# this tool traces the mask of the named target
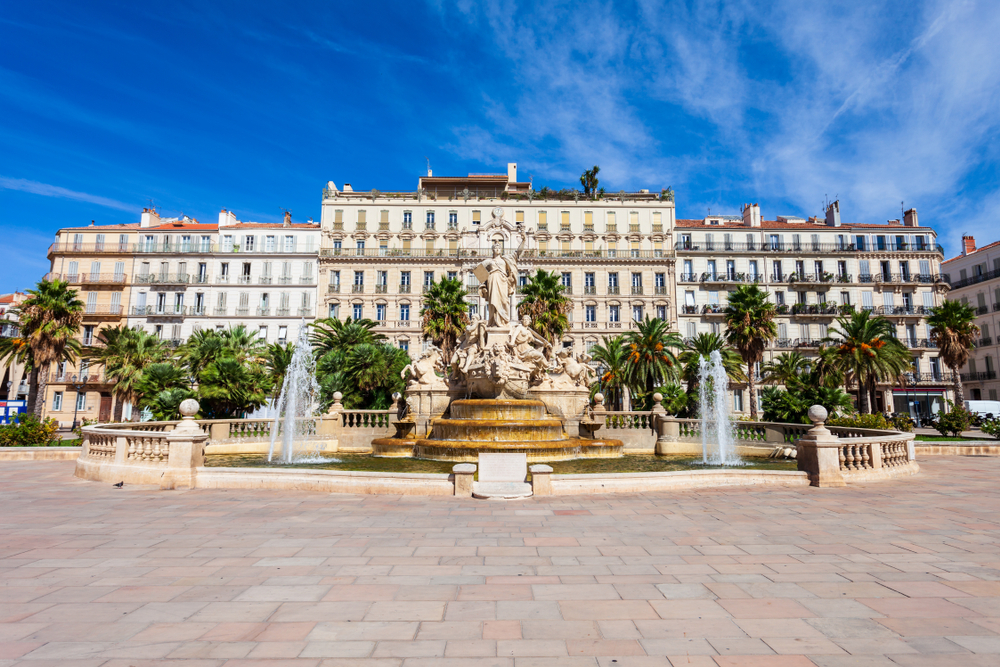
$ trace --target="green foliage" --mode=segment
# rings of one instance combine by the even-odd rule
[[[678,356],[678,360],[682,367],[681,379],[687,383],[687,390],[692,392],[698,383],[699,370],[702,357],[709,357],[713,351],[719,351],[722,357],[723,365],[731,382],[741,383],[746,381],[745,374],[742,369],[742,359],[737,351],[728,345],[721,334],[701,332],[686,345],[687,349]]]
[[[266,402],[270,391],[270,385],[263,367],[258,364],[244,364],[237,358],[225,356],[208,364],[198,376],[198,391],[202,413],[211,419],[242,417],[258,408]]]
[[[657,391],[663,395],[662,405],[669,415],[677,415],[683,412],[687,406],[688,402],[688,394],[680,384],[672,383],[658,388]]]
[[[391,405],[393,392],[404,392],[405,382],[401,375],[403,368],[411,362],[407,352],[387,343],[385,337],[372,331],[376,323],[369,320],[328,320],[319,321],[313,330],[312,343],[318,358],[316,367],[317,381],[320,387],[320,402],[323,410],[333,403],[333,394],[340,391],[343,395],[342,402],[345,407],[353,409],[386,409]]]
[[[61,439],[57,436],[58,424],[55,420],[48,418],[41,420],[33,414],[25,413],[14,416],[9,424],[0,426],[0,446],[6,447],[27,446],[51,446],[59,443]]]
[[[517,308],[519,316],[527,315],[531,317],[531,328],[551,343],[555,343],[569,327],[567,312],[570,307],[570,301],[564,294],[564,288],[561,282],[561,278],[557,273],[538,269],[535,274],[529,277],[527,284],[521,288],[521,300]]]
[[[762,360],[764,351],[768,343],[777,337],[777,327],[774,322],[775,306],[768,299],[768,293],[754,284],[738,286],[730,295],[725,317],[727,342],[738,352],[749,370]],[[754,372],[749,372],[747,377],[749,386],[750,414],[756,417],[757,411],[756,390]]]
[[[294,354],[295,347],[293,343],[277,343],[268,345],[265,355],[265,365],[268,381],[271,386],[271,398],[276,401],[280,395],[286,374]]]
[[[935,429],[939,431],[942,435],[960,436],[962,432],[969,429],[972,423],[973,416],[969,411],[962,407],[958,406],[952,406],[952,409],[946,413],[939,414]]]
[[[889,420],[893,429],[904,432],[912,432],[915,427],[915,422],[910,416],[904,413],[895,413]]]
[[[452,352],[455,348],[458,339],[469,324],[468,303],[465,299],[466,289],[459,279],[442,278],[439,282],[433,282],[423,296],[423,306],[421,310],[423,336],[440,349],[446,367],[450,364]]]
[[[933,308],[927,322],[932,340],[938,348],[940,357],[954,374],[956,403],[960,405],[964,405],[964,394],[959,369],[966,363],[980,333],[979,327],[975,325],[976,314],[973,308],[959,301],[946,299],[940,306]]]
[[[827,425],[869,429],[890,430],[895,430],[892,423],[887,420],[881,413],[863,413],[831,418],[826,421]]]
[[[623,336],[610,337],[602,336],[602,343],[594,346],[590,352],[592,359],[600,365],[598,379],[591,387],[591,396],[599,392],[605,395],[605,405],[611,410],[620,410],[622,405],[623,391],[628,385],[628,356]]]
[[[596,165],[591,169],[585,170],[580,177],[580,182],[584,189],[584,196],[592,196],[596,195],[599,182],[597,175],[600,171],[600,167]]]
[[[822,405],[832,416],[852,409],[853,401],[850,395],[839,388],[821,386],[798,379],[792,379],[785,390],[770,386],[763,389],[761,400],[764,412],[763,421],[770,421],[792,423],[810,423],[807,414],[811,405]]]
[[[856,380],[859,388],[861,413],[868,413],[877,382],[893,380],[912,368],[912,358],[909,351],[896,337],[896,325],[880,315],[872,317],[871,311],[863,310],[837,319],[837,326],[830,329],[830,337],[826,340],[834,345],[837,366],[845,373],[847,378]]]
[[[669,323],[660,319],[652,319],[647,316],[642,322],[636,322],[624,339],[627,356],[626,378],[630,387],[638,393],[652,393],[655,387],[678,381],[680,377],[680,365],[672,349],[683,349],[684,345],[678,333],[669,331]]]
[[[986,419],[982,420],[980,429],[985,433],[997,439],[1000,439],[1000,418],[993,417],[995,418]]]
[[[162,340],[145,331],[140,327],[115,326],[103,329],[98,336],[99,345],[87,349],[84,354],[89,360],[102,364],[107,378],[112,387],[112,392],[116,398],[115,421],[120,421],[123,403],[127,401],[137,405],[140,401],[139,385],[145,368],[150,364],[163,361],[170,357],[170,352]]]
[[[153,415],[153,419],[157,421],[170,421],[180,419],[179,406],[182,401],[189,398],[198,399],[198,393],[188,389],[179,387],[162,391],[154,395],[151,400],[146,402],[146,406],[149,407]]]

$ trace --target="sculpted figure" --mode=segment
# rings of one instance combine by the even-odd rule
[[[513,351],[514,357],[523,363],[533,367],[532,377],[544,374],[549,364],[548,356],[551,351],[551,344],[536,332],[530,328],[531,318],[526,315],[521,318],[521,322],[511,327],[509,344]]]
[[[437,376],[435,371],[445,371],[440,349],[432,345],[421,355],[417,361],[407,365],[401,372],[401,377],[405,378],[408,370],[412,375],[409,386],[420,386],[425,387],[443,385],[443,380]]]
[[[557,355],[562,371],[575,385],[585,387],[590,385],[596,378],[596,373],[592,367],[588,364],[591,358],[584,353],[578,357],[574,357],[570,349],[562,349]]]
[[[492,258],[486,260],[476,267],[475,273],[481,282],[479,289],[480,294],[486,301],[488,305],[488,326],[493,327],[507,326],[510,321],[510,300],[516,289],[517,273],[518,273],[515,253],[501,254],[501,244],[493,243]]]

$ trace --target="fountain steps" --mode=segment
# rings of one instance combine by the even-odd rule
[[[615,440],[591,440],[576,438],[548,441],[522,441],[458,442],[429,439],[407,440],[392,438],[384,438],[372,440],[373,455],[380,457],[409,457],[458,462],[477,462],[480,453],[525,453],[529,463],[587,458],[613,458],[622,456],[622,443]]]

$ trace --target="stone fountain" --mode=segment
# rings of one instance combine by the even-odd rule
[[[588,457],[621,457],[622,441],[580,436],[581,432],[592,434],[595,426],[588,420],[589,386],[595,378],[586,356],[575,356],[568,349],[553,353],[553,345],[530,328],[530,317],[512,321],[511,314],[518,273],[518,252],[504,254],[499,243],[493,244],[492,256],[474,268],[487,304],[487,320],[473,317],[446,369],[440,350],[432,346],[402,372],[412,376],[406,391],[407,417],[397,423],[397,437],[372,440],[373,455],[381,457],[414,457],[461,462],[477,460],[480,453],[525,453],[529,462],[560,460]]]

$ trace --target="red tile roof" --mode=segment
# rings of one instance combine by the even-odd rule
[[[997,241],[978,248],[970,254],[975,254],[981,251],[996,247],[996,246],[1000,245],[1000,241]],[[958,256],[943,261],[942,264],[960,259],[969,255],[958,255]]]
[[[242,222],[234,225],[226,225],[220,229],[279,229],[283,228],[292,229],[320,229],[320,223],[290,223],[287,228],[281,223],[268,223],[246,222]]]
[[[676,219],[675,228],[687,228],[707,229],[718,228],[751,230],[756,229],[784,229],[791,230],[814,229],[838,229],[833,227],[828,227],[824,221],[816,223],[806,221],[794,223],[780,221],[762,220],[760,227],[746,227],[742,221],[729,221],[706,225],[703,219],[699,220],[685,219]],[[864,223],[842,223],[839,229],[877,229],[904,232],[910,230],[932,231],[929,227],[906,227],[902,225],[895,225]]]

